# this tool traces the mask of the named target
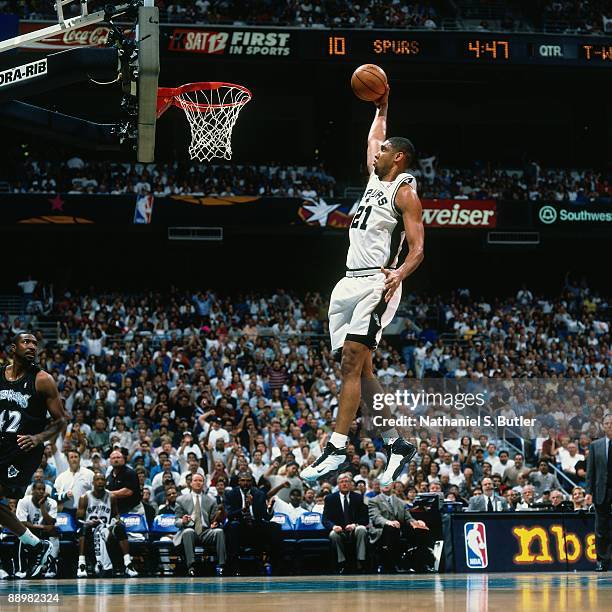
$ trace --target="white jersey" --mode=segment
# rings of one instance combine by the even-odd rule
[[[99,498],[94,495],[92,490],[85,494],[87,498],[87,507],[85,517],[85,522],[91,521],[93,518],[97,518],[102,523],[109,525],[111,518],[111,495],[109,491],[105,490],[103,497]]]
[[[415,178],[407,173],[401,173],[393,182],[383,181],[382,182],[374,171],[371,175],[350,227],[349,232],[350,245],[347,256],[346,264],[347,270],[359,272],[380,271],[380,267],[395,268],[398,263],[398,258],[404,242],[404,234],[401,214],[395,206],[395,197],[401,185],[407,183],[416,191],[417,187]]]
[[[41,509],[34,505],[31,495],[27,495],[18,501],[16,511],[16,515],[19,521],[24,522],[29,522],[35,525],[42,524],[43,520]],[[53,518],[57,518],[57,502],[49,497],[44,501],[49,515]]]

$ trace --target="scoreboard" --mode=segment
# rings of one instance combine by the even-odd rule
[[[401,63],[450,63],[533,66],[578,66],[604,68],[612,68],[612,37],[592,36],[568,36],[537,34],[512,34],[477,32],[434,32],[395,30],[336,30],[228,27],[164,26],[162,48],[169,54],[207,55],[211,57],[271,61],[282,59],[325,62],[375,63],[382,60]]]

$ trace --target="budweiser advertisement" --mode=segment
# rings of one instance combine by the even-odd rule
[[[70,48],[87,47],[105,47],[110,30],[108,26],[96,24],[78,29],[59,33],[48,37],[41,40],[24,43],[21,48],[29,50],[42,50],[46,51],[61,50]],[[50,22],[46,23],[36,22],[38,23],[20,23],[20,34],[26,34],[55,24]]]
[[[424,199],[422,203],[423,209],[423,220],[425,227],[482,228],[496,228],[496,200],[455,200],[451,199],[437,200]]]
[[[434,228],[449,228],[488,229],[496,227],[497,212],[495,200],[455,200],[449,199],[439,200],[421,199],[423,210],[423,220],[425,227]],[[298,210],[298,217],[309,225],[342,229],[349,227],[360,202],[341,198],[327,202],[322,198],[310,198],[303,201]]]

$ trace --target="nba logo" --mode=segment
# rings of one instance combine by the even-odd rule
[[[480,522],[467,522],[464,526],[464,533],[466,557],[466,563],[469,568],[478,569],[485,569],[488,565],[488,556],[486,538],[486,528],[484,523]]]

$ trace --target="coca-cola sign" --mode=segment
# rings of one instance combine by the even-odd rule
[[[41,40],[24,43],[21,48],[29,50],[52,50],[83,47],[105,47],[109,34],[110,28],[104,25],[93,25],[85,27],[58,33]],[[30,33],[53,24],[49,23],[42,24],[22,23],[20,26],[20,34]]]

